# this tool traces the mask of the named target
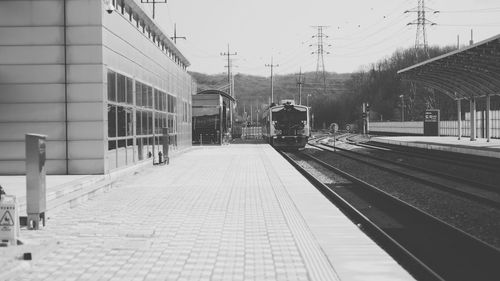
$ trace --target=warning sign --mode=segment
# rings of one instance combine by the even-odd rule
[[[0,220],[0,226],[14,226],[14,221],[12,217],[12,216],[9,211],[5,211],[5,212]]]
[[[1,196],[3,197],[0,201],[0,240],[7,240],[13,245],[17,245],[17,238],[19,235],[19,218],[17,210],[18,210],[16,201],[15,196]]]

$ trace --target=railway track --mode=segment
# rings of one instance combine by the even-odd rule
[[[458,164],[464,167],[475,169],[483,170],[495,173],[500,173],[500,159],[491,159],[487,157],[468,155],[462,155],[455,153],[434,150],[431,152],[425,149],[420,148],[402,147],[394,145],[373,142],[361,143],[357,143],[351,140],[349,136],[345,138],[348,143],[362,147],[373,149],[390,151],[404,155],[427,159],[434,161],[456,165]]]
[[[463,231],[427,213],[422,211],[382,190],[380,187],[370,184],[355,176],[339,169],[311,155],[299,152],[300,153],[282,153],[286,159],[302,173],[324,194],[369,235],[419,280],[497,280],[500,275],[500,270],[498,266],[500,259],[500,251]],[[307,167],[327,171],[319,171],[324,175],[330,173],[333,183],[325,183],[319,180],[303,167]],[[336,184],[335,178],[339,175],[351,182],[347,184]]]
[[[340,147],[335,147],[337,155],[349,158],[365,164],[397,174],[422,183],[428,186],[466,198],[466,199],[490,206],[495,208],[500,209],[500,189],[499,187],[471,180],[467,178],[452,175],[438,171],[390,160],[380,157],[374,156],[369,154]],[[325,144],[314,144],[310,143],[312,146],[323,149],[328,153],[332,153],[333,146]]]

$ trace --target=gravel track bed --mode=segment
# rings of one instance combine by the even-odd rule
[[[360,147],[351,150],[362,153],[363,153],[397,162],[440,172],[461,177],[478,182],[496,186],[500,180],[500,170],[496,173],[475,168],[462,166],[464,165],[440,162],[414,156],[405,155],[394,152],[383,151]]]
[[[313,149],[306,148],[303,152],[308,153],[332,165],[341,169],[374,185],[388,193],[452,225],[500,249],[500,211],[493,209],[495,208],[486,207],[451,194],[433,189],[422,184],[397,175],[368,166],[359,162],[332,154]]]

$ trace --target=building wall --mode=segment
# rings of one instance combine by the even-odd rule
[[[49,174],[102,174],[110,171],[108,160],[107,73],[110,69],[179,97],[177,108],[184,102],[191,103],[190,94],[195,91],[191,78],[176,58],[164,51],[119,11],[109,14],[104,11],[102,0],[1,0],[0,5],[0,174],[24,174],[25,167],[24,135],[29,132],[48,135],[47,152],[47,170]],[[177,147],[186,146],[187,131],[191,131],[189,122],[182,122],[177,126],[182,132],[178,138],[184,141]],[[140,1],[128,1],[137,8]]]
[[[103,166],[102,161],[98,160],[104,153],[94,148],[102,146],[102,133],[92,130],[89,126],[102,127],[102,123],[98,123],[100,110],[95,114],[81,113],[87,109],[95,109],[95,104],[102,102],[102,89],[98,86],[102,81],[102,77],[94,71],[102,68],[99,57],[93,55],[98,52],[99,37],[98,30],[100,16],[94,12],[100,8],[100,1],[88,1],[36,0],[32,1],[0,1],[0,149],[0,174],[23,174],[25,169],[24,134],[29,133],[47,134],[47,172],[53,174],[65,174],[80,168],[82,162],[89,162],[96,167]],[[91,139],[94,143],[81,141]],[[89,44],[93,40],[95,45]]]
[[[101,9],[103,21],[103,61],[105,70],[115,72],[132,80],[134,101],[130,103],[109,101],[109,105],[124,108],[133,112],[132,135],[112,137],[108,132],[106,160],[106,169],[111,170],[125,165],[129,165],[147,159],[150,151],[152,157],[157,158],[158,151],[162,151],[161,138],[161,127],[169,126],[171,137],[171,153],[184,148],[191,146],[191,119],[190,115],[191,101],[191,96],[196,90],[193,80],[181,62],[178,51],[165,46],[169,39],[147,21],[141,7],[141,12],[135,8],[140,4],[136,1],[117,1],[117,10],[110,15]],[[141,106],[137,99],[137,83],[153,89],[155,95],[157,91],[174,98],[176,104],[171,106],[172,110],[159,110],[156,104],[157,100],[153,100],[153,107]],[[142,122],[138,115],[142,112],[149,112],[153,114],[154,130],[146,133],[138,132],[137,124]],[[173,123],[162,122],[161,118],[166,115]],[[111,81],[107,80],[105,89],[110,89],[107,84]],[[147,138],[147,144],[143,143]],[[173,100],[169,99],[171,105]],[[176,113],[172,112],[174,107]],[[153,139],[154,147],[151,143]]]

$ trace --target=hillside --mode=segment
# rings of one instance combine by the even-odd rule
[[[236,74],[234,77],[234,90],[237,103],[236,110],[241,119],[245,111],[249,116],[252,109],[254,120],[257,120],[256,114],[269,104],[271,94],[269,77],[265,77],[242,74]],[[307,100],[305,95],[310,94],[309,104],[313,104],[318,100],[323,100],[327,95],[328,99],[337,97],[345,91],[344,83],[350,78],[351,74],[345,74],[327,73],[327,87],[326,92],[324,92],[322,80],[316,78],[315,72],[304,73],[304,81],[302,93],[302,104],[306,104]],[[299,99],[297,82],[298,76],[294,74],[276,75],[274,78],[274,101],[285,99],[295,99],[298,104]],[[198,84],[198,91],[209,89],[219,89],[228,84],[227,79],[227,74],[222,73],[220,74],[210,75],[194,72],[190,72]]]

